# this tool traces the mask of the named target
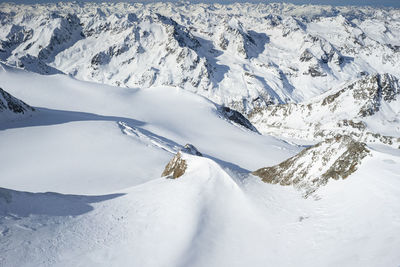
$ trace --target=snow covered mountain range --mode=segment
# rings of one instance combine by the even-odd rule
[[[255,109],[249,116],[251,120],[258,129],[264,133],[293,138],[311,140],[322,140],[340,134],[346,134],[365,142],[374,142],[388,144],[400,148],[400,85],[397,77],[387,74],[375,74],[361,79],[340,88],[331,90],[317,97],[301,103],[293,103],[278,105],[274,105],[264,108]]]
[[[176,86],[203,95],[217,103],[225,105],[246,114],[256,107],[265,107],[273,103],[301,102],[346,82],[352,81],[366,74],[385,73],[400,76],[400,22],[398,10],[384,9],[317,6],[297,6],[289,4],[244,4],[224,5],[155,3],[151,4],[82,4],[62,3],[37,6],[24,6],[2,3],[1,8],[0,59],[8,64],[43,74],[65,73],[78,79],[125,87]]]
[[[400,65],[400,10],[365,7],[298,6],[290,4],[192,4],[188,2],[170,3],[74,3],[35,5],[0,3],[0,266],[339,266],[397,266],[400,262]]]

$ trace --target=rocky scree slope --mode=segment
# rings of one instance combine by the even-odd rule
[[[303,101],[327,91],[327,85],[335,86],[364,74],[385,72],[400,76],[400,11],[396,9],[383,9],[319,6],[297,6],[289,4],[240,4],[226,5],[210,4],[166,3],[136,4],[120,3],[87,4],[65,3],[31,6],[2,3],[0,17],[0,60],[5,63],[43,74],[65,73],[78,79],[126,87],[146,87],[162,85],[172,85],[203,95],[217,103],[234,109],[246,115],[256,108],[264,108],[269,105]]]
[[[297,104],[293,103],[271,106],[261,109],[255,109],[248,117],[260,132],[280,136],[317,141],[340,134],[350,135],[354,138],[363,142],[375,142],[387,144],[398,147],[400,142],[400,82],[395,76],[388,74],[376,74],[367,76],[340,88],[331,90],[324,94],[308,101]]]

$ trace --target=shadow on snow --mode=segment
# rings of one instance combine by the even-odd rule
[[[63,194],[49,192],[43,193],[34,193],[11,190],[11,189],[0,188],[0,218],[4,216],[10,216],[16,218],[27,217],[31,215],[60,216],[75,216],[84,214],[95,209],[89,204],[96,203],[105,201],[125,195],[123,193],[98,196],[67,195]]]
[[[113,122],[123,121],[136,126],[141,126],[145,124],[144,122],[129,118],[123,117],[98,115],[98,114],[83,112],[72,111],[56,110],[44,108],[35,108],[38,112],[30,117],[29,117],[9,122],[3,123],[0,126],[0,130],[29,127],[46,126],[61,124],[72,122],[87,121],[115,121]]]

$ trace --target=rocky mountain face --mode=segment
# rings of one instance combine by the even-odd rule
[[[36,110],[22,101],[14,97],[10,94],[1,88],[0,89],[0,121],[5,121],[9,120],[16,119],[29,115]]]
[[[344,179],[356,171],[361,162],[370,153],[365,144],[357,141],[349,136],[343,135],[338,135],[333,138],[328,139],[315,145],[305,149],[295,156],[275,166],[262,168],[251,173],[258,176],[266,183],[278,184],[286,186],[291,184],[304,193],[305,198],[314,192],[321,186],[325,185],[331,179]]]
[[[400,140],[400,84],[397,78],[389,74],[377,74],[368,76],[337,89],[331,90],[324,94],[308,101],[298,104],[294,103],[270,106],[262,109],[255,109],[249,116],[252,123],[263,133],[299,139],[316,140],[323,140],[328,137],[332,137],[338,134],[345,134],[364,142],[378,142],[391,145],[399,146]]]
[[[133,4],[121,3],[114,4],[66,3],[33,6],[2,3],[0,17],[0,60],[5,63],[43,74],[65,73],[78,79],[126,87],[148,87],[160,85],[172,85],[203,95],[215,102],[247,115],[257,108],[265,108],[272,104],[297,103],[318,95],[346,81],[351,81],[363,75],[386,72],[393,75],[400,76],[400,23],[399,10],[319,6],[297,6],[289,4],[236,4],[232,5],[172,3]]]

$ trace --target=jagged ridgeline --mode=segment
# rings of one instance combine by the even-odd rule
[[[8,64],[43,74],[65,73],[79,79],[126,87],[145,87],[167,85],[176,86],[205,96],[215,102],[247,115],[256,108],[264,108],[271,104],[298,103],[325,92],[330,87],[335,87],[345,81],[352,80],[365,74],[386,72],[396,76],[400,76],[400,51],[398,40],[400,35],[398,10],[317,6],[304,7],[287,4],[241,4],[227,5],[172,3],[131,4],[125,3],[93,4],[63,3],[31,6],[2,3],[0,7],[0,60]]]
[[[292,185],[304,193],[305,198],[316,191],[319,187],[327,184],[330,179],[345,179],[357,170],[362,161],[370,152],[364,143],[358,142],[349,136],[343,135],[337,135],[336,137],[328,139],[315,145],[305,149],[295,156],[290,158],[275,166],[262,168],[251,173],[259,177],[266,183],[278,184],[286,186]]]
[[[303,103],[282,104],[254,110],[250,115],[250,120],[257,128],[262,133],[301,139],[314,140],[320,140],[340,134],[350,135],[364,142],[376,142],[391,145],[397,148],[400,144],[399,134],[400,124],[399,118],[400,114],[400,82],[395,76],[388,74],[376,74],[367,76],[338,89],[332,89],[324,94]]]

